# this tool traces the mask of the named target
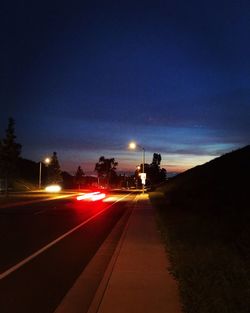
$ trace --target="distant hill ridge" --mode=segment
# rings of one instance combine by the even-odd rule
[[[191,174],[192,175],[198,173],[205,175],[209,171],[209,175],[214,175],[218,177],[219,174],[222,174],[226,176],[231,178],[240,176],[246,174],[250,169],[250,145],[247,146],[223,155],[208,162],[202,165],[197,166],[179,175],[187,175]]]
[[[216,206],[223,205],[241,204],[246,206],[249,190],[250,168],[250,145],[221,156],[202,165],[197,166],[170,179],[163,189],[165,193],[170,195],[169,196],[174,203],[183,203],[192,205],[195,202],[202,202],[203,205],[212,204]]]

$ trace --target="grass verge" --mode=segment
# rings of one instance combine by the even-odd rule
[[[201,197],[192,198],[192,194],[184,192],[178,192],[178,187],[170,183],[155,192],[151,192],[149,196],[152,203],[157,209],[159,226],[171,261],[171,271],[178,281],[184,313],[250,313],[250,232],[249,228],[250,214],[245,202],[231,205],[220,200],[219,208],[208,194]],[[217,199],[216,195],[213,199]]]

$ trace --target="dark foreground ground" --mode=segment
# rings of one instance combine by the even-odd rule
[[[179,282],[185,313],[250,313],[250,214],[248,177],[250,173],[249,167],[250,151],[249,146],[244,149],[224,156],[203,166],[194,169],[171,180],[167,184],[156,191],[150,193],[150,198],[153,204],[157,207],[159,215],[159,224],[172,261],[172,271]]]

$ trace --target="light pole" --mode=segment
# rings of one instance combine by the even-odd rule
[[[41,189],[41,185],[42,171],[42,161],[40,161],[39,164],[39,189]],[[49,159],[51,158],[45,158],[44,162],[46,163],[44,164],[49,164],[51,160]]]
[[[142,146],[134,142],[130,142],[129,144],[129,148],[133,150],[135,150],[138,146],[142,151],[142,171],[141,175],[142,185],[142,193],[144,193],[145,185],[146,175],[144,171],[145,169],[145,148]]]

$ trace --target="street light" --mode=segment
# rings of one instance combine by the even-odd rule
[[[146,176],[145,171],[144,173],[145,161],[145,149],[144,147],[140,145],[135,142],[130,142],[129,144],[129,148],[133,150],[135,150],[137,147],[141,149],[143,153],[142,156],[142,171],[141,175],[142,185],[142,192],[144,193],[145,180]]]
[[[41,185],[42,171],[42,161],[40,161],[39,164],[39,189],[41,189]],[[48,165],[51,161],[50,158],[46,157],[48,158],[45,158],[44,163]]]

